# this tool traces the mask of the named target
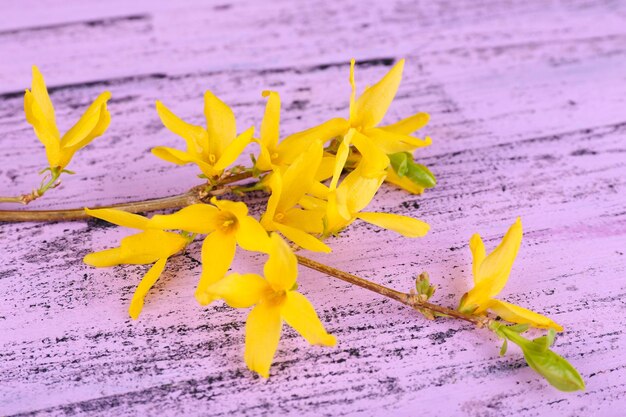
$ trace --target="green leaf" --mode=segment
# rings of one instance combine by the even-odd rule
[[[552,329],[551,328],[548,334],[549,335],[542,336],[533,340],[532,342],[536,344],[540,349],[545,350],[549,349],[549,347],[553,344],[556,332]]]
[[[529,329],[529,325],[527,324],[517,324],[515,325],[507,326],[508,329],[516,333],[520,334],[525,332]]]
[[[392,167],[399,177],[407,177],[412,182],[419,186],[426,188],[433,188],[436,184],[436,180],[434,174],[424,165],[415,163],[412,156],[409,152],[400,152],[388,155]]]
[[[505,355],[508,348],[508,340],[506,339],[504,339],[502,346],[500,350],[500,356],[504,356]]]
[[[583,379],[574,367],[566,360],[548,348],[536,350],[522,347],[525,359],[529,366],[545,378],[553,386],[562,391],[568,392],[580,390],[585,390],[585,385]]]
[[[514,328],[515,326],[492,325],[489,327],[499,335],[518,345],[522,350],[525,360],[531,368],[541,375],[553,386],[562,391],[568,392],[586,389],[584,381],[576,369],[565,359],[549,349],[554,340],[555,332],[552,330],[545,336],[540,337],[533,340],[529,340],[520,335]]]

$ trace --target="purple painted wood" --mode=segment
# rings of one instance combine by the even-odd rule
[[[30,66],[37,63],[49,82],[61,127],[66,128],[101,90],[110,89],[113,121],[107,134],[81,153],[71,166],[78,173],[30,208],[83,206],[170,195],[195,185],[193,167],[177,168],[151,157],[150,147],[180,143],[162,127],[153,108],[159,98],[186,119],[201,121],[202,91],[210,88],[234,107],[241,127],[259,123],[264,103],[259,91],[268,87],[279,91],[284,99],[283,133],[293,132],[347,111],[349,57],[369,62],[356,72],[361,87],[381,76],[392,58],[407,57],[404,79],[387,121],[422,110],[433,115],[428,130],[435,144],[419,154],[439,177],[439,187],[418,198],[385,186],[374,207],[420,217],[433,226],[425,239],[409,241],[358,224],[333,242],[334,255],[318,259],[401,290],[410,288],[414,276],[426,269],[438,286],[437,300],[453,307],[471,283],[468,237],[478,230],[493,247],[515,217],[522,215],[526,234],[504,298],[549,315],[567,328],[554,347],[578,368],[588,384],[585,393],[566,394],[555,391],[525,366],[517,348],[500,359],[496,338],[469,326],[443,320],[429,323],[407,308],[310,271],[301,271],[301,289],[314,303],[328,329],[340,338],[336,349],[312,347],[287,329],[269,381],[262,381],[247,371],[242,359],[245,312],[218,305],[201,309],[192,298],[199,270],[199,243],[174,261],[148,297],[140,321],[132,322],[125,311],[144,266],[94,270],[80,263],[84,253],[113,245],[128,232],[96,223],[0,224],[0,415],[247,415],[416,415],[521,416],[622,415],[626,405],[625,313],[626,233],[626,8],[623,2],[605,1],[362,1],[260,2],[245,0],[214,2],[101,2],[26,0],[0,4],[0,194],[29,191],[39,181],[36,171],[46,165],[43,151],[23,117],[22,92],[30,83]],[[261,257],[241,256],[233,267],[242,271],[261,267]]]

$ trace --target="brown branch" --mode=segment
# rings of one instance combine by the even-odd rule
[[[381,285],[341,270],[326,265],[305,257],[296,254],[299,263],[304,266],[366,289],[395,300],[412,308],[417,310],[421,309],[428,310],[432,313],[436,313],[442,315],[452,317],[472,323],[479,327],[483,327],[488,324],[489,319],[484,317],[468,315],[449,308],[430,303],[422,299],[416,294],[404,293]]]
[[[209,197],[221,195],[229,190],[227,185],[252,177],[251,171],[247,171],[236,174],[230,175],[223,177],[213,189],[207,191],[207,185],[203,184],[192,188],[188,191],[180,195],[142,201],[116,204],[91,208],[112,208],[126,211],[131,213],[148,212],[180,208],[196,203],[205,202]],[[48,210],[0,210],[0,222],[27,222],[64,221],[83,220],[89,218],[82,207],[72,209]]]

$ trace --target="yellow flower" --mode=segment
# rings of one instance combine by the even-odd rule
[[[356,86],[354,74],[355,59],[352,59],[350,69],[350,82],[352,89],[350,100],[350,116],[349,121],[350,127],[357,130],[372,140],[384,153],[389,154],[406,151],[412,151],[417,148],[431,145],[431,140],[428,136],[423,140],[410,136],[411,133],[425,126],[429,120],[429,115],[425,113],[418,113],[391,125],[378,127],[395,96],[402,78],[402,74],[405,60],[401,59],[379,82],[370,87],[366,88],[362,95],[356,100]]]
[[[179,165],[194,163],[198,165],[204,175],[208,178],[219,177],[227,167],[234,163],[252,139],[254,128],[252,127],[237,136],[236,131],[236,121],[233,111],[210,91],[206,91],[204,98],[204,110],[207,128],[186,123],[175,115],[159,101],[156,102],[156,109],[164,125],[171,131],[180,136],[186,141],[187,147],[186,151],[162,146],[153,148],[151,153],[164,160]]]
[[[231,274],[208,288],[214,297],[221,298],[230,306],[236,308],[246,308],[254,306],[248,317],[246,324],[245,349],[244,359],[249,369],[267,378],[280,338],[283,320],[304,337],[310,344],[330,346],[336,346],[336,338],[327,333],[312,305],[303,295],[295,290],[297,275],[297,259],[287,244],[276,233],[271,234],[271,249],[264,270],[265,279],[257,274]]]
[[[289,136],[279,143],[280,110],[281,104],[279,93],[272,91],[263,91],[262,96],[268,98],[264,115],[261,126],[261,133],[258,142],[260,146],[260,153],[255,165],[260,171],[270,171],[278,167],[292,164],[301,154],[307,150],[313,141],[319,140],[323,142],[331,138],[343,135],[348,127],[348,122],[344,119],[333,119],[321,125]]]
[[[50,169],[57,172],[61,171],[69,164],[71,159],[76,152],[90,143],[95,138],[102,135],[108,127],[110,122],[110,114],[107,109],[107,101],[111,98],[111,93],[107,91],[99,95],[83,114],[75,125],[61,137],[56,124],[55,113],[42,75],[37,67],[33,65],[32,70],[33,76],[31,89],[25,91],[24,102],[24,108],[27,121],[33,126],[35,133],[45,148]]]
[[[256,168],[262,171],[271,171],[291,165],[302,153],[307,151],[312,142],[320,140],[323,142],[333,137],[340,136],[344,134],[348,127],[346,119],[333,119],[319,126],[291,135],[279,142],[280,111],[281,103],[279,93],[272,91],[263,91],[262,95],[268,99],[261,127],[260,139],[256,140],[260,146],[260,153],[255,165]]]
[[[526,324],[539,328],[551,328],[557,331],[563,331],[562,327],[547,317],[521,307],[492,298],[501,292],[507,282],[521,243],[523,233],[521,219],[518,217],[515,223],[509,228],[502,241],[495,250],[486,256],[485,247],[479,234],[474,234],[470,240],[470,247],[473,257],[473,273],[475,286],[463,296],[459,307],[459,311],[470,314],[484,314],[488,309],[507,321],[515,323]]]
[[[109,249],[89,254],[84,257],[84,262],[89,265],[97,267],[108,267],[123,264],[153,264],[141,281],[134,293],[129,308],[129,314],[133,319],[137,319],[143,307],[145,296],[163,272],[168,258],[180,251],[190,242],[187,238],[179,234],[153,229],[147,229],[149,225],[149,220],[141,216],[114,209],[98,209],[94,210],[84,209],[89,215],[123,226],[143,230],[142,232],[123,238],[119,247]]]
[[[328,253],[332,249],[310,234],[321,234],[323,230],[323,211],[305,209],[297,206],[304,196],[318,183],[314,178],[322,159],[322,145],[320,141],[314,141],[306,152],[302,154],[289,166],[285,168],[283,173],[278,167],[270,176],[268,182],[272,192],[267,204],[267,208],[261,219],[261,224],[269,231],[278,231],[290,240],[305,249]]]
[[[392,230],[407,237],[422,237],[429,231],[429,225],[422,221],[410,217],[389,213],[363,212],[375,195],[385,178],[386,174],[386,168],[389,164],[389,158],[369,139],[352,128],[342,142],[337,153],[335,169],[330,185],[327,200],[325,220],[325,235],[337,233],[358,218],[362,220],[386,229]],[[351,172],[339,183],[339,179],[349,153],[350,144],[354,144],[362,156],[356,168]]]
[[[192,233],[209,234],[203,241],[201,256],[203,267],[195,295],[199,303],[203,305],[210,304],[214,299],[205,292],[208,286],[224,278],[234,258],[237,245],[246,250],[268,253],[269,247],[269,238],[265,230],[256,219],[248,215],[248,208],[244,203],[224,200],[219,201],[214,198],[210,202],[214,205],[202,204],[190,205],[171,215],[154,215],[150,221],[149,226],[161,229],[173,229],[182,230]]]
[[[386,154],[409,151],[430,145],[433,141],[428,137],[421,139],[410,136],[410,134],[423,127],[429,122],[429,115],[425,113],[418,113],[387,126],[379,126],[397,92],[402,76],[404,64],[404,59],[400,60],[379,82],[367,88],[357,100],[357,95],[354,73],[355,60],[352,58],[350,68],[350,82],[352,89],[350,100],[350,107],[349,118],[335,118],[313,128],[297,133],[286,138],[283,142],[283,146],[288,147],[290,152],[284,152],[283,159],[289,161],[305,150],[308,143],[314,138],[325,142],[333,138],[345,136],[350,129],[354,129],[372,140],[374,144]]]

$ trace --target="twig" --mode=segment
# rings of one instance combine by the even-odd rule
[[[168,209],[181,208],[196,203],[205,202],[209,197],[222,195],[228,187],[225,186],[252,177],[252,172],[247,171],[236,174],[228,175],[222,178],[214,189],[208,189],[206,184],[199,185],[180,195],[148,200],[110,205],[92,208],[113,208],[133,213],[158,211]],[[72,209],[48,210],[0,210],[0,222],[23,222],[64,221],[81,220],[89,218],[82,207]]]
[[[464,314],[452,309],[427,302],[423,300],[416,294],[405,293],[391,289],[381,285],[349,273],[296,254],[299,263],[306,267],[323,273],[361,287],[397,301],[414,309],[424,309],[434,313],[459,319],[472,323],[479,327],[484,327],[489,323],[490,319],[483,317]]]

